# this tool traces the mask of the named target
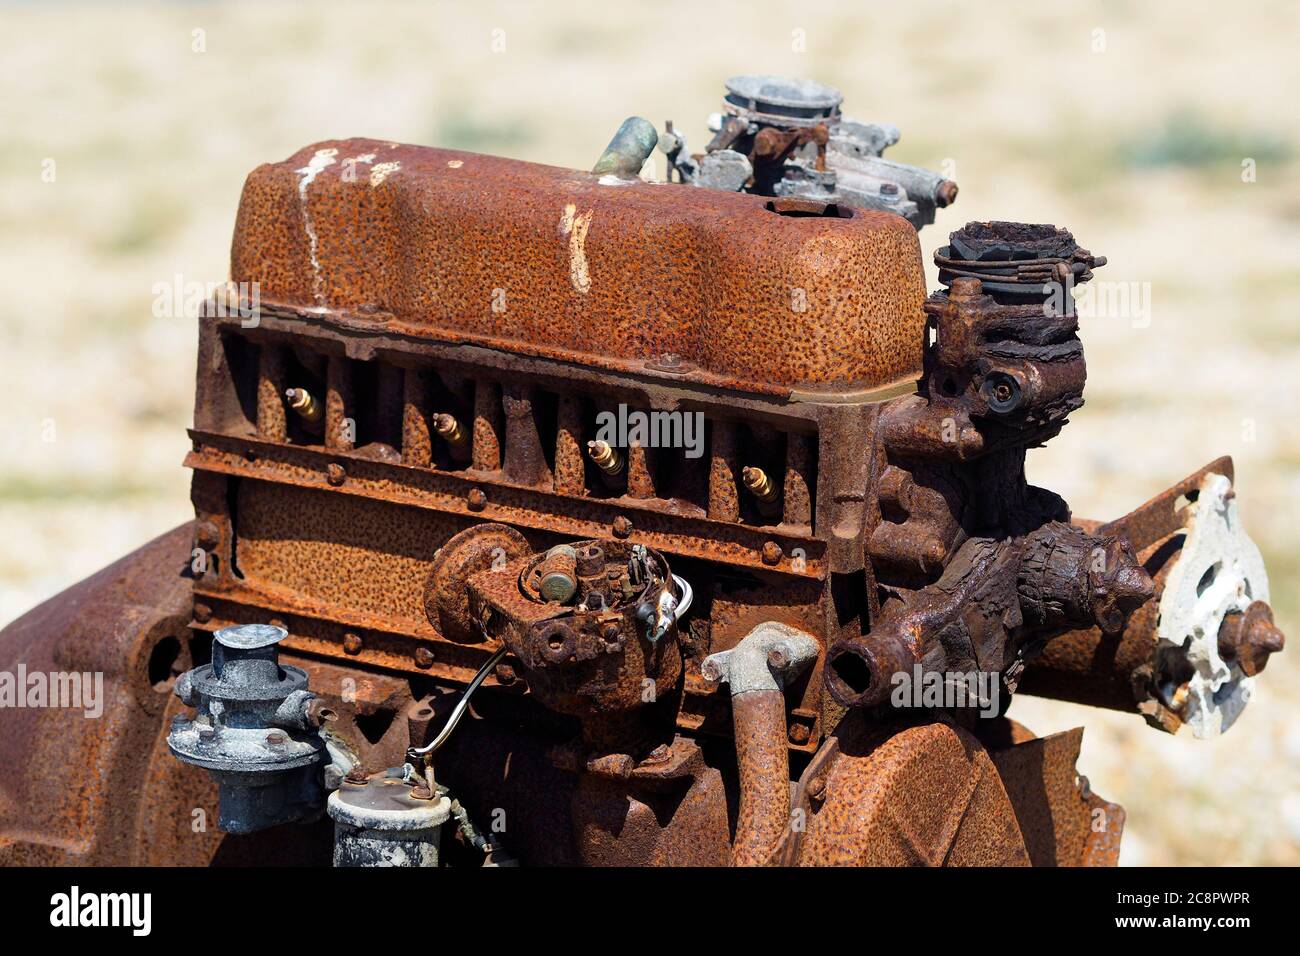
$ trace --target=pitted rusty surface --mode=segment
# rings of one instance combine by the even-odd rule
[[[240,524],[239,569],[247,585],[280,587],[307,600],[336,601],[361,612],[413,623],[424,619],[424,584],[438,543],[467,528],[470,522],[437,512],[414,511],[401,521],[394,521],[391,509],[377,502],[349,496],[335,496],[328,506],[299,490],[271,483],[249,482],[241,484],[238,502]],[[383,551],[374,548],[375,541],[384,541]]]
[[[479,521],[497,521],[528,529],[572,536],[607,534],[619,516],[631,522],[630,540],[667,552],[730,562],[743,566],[814,579],[825,571],[825,544],[820,540],[791,528],[761,528],[673,514],[626,498],[610,499],[552,496],[530,489],[506,485],[493,476],[454,474],[407,468],[394,463],[370,460],[359,456],[330,455],[316,448],[278,445],[205,433],[191,432],[203,448],[187,457],[188,466],[233,477],[242,477],[319,490],[335,487],[344,495],[374,498],[395,504],[452,513]],[[779,542],[784,556],[775,567],[762,562],[761,547],[769,539]],[[336,485],[330,481],[330,466],[341,468],[342,480]],[[798,564],[791,558],[797,549],[803,553]],[[474,491],[482,494],[476,507]]]
[[[259,166],[246,181],[232,249],[232,280],[259,283],[263,305],[388,321],[389,328],[614,368],[639,368],[665,354],[680,356],[704,380],[752,390],[869,387],[890,383],[919,370],[924,280],[916,234],[906,221],[892,214],[852,209],[850,218],[781,215],[762,197],[603,179],[591,174],[462,152],[355,139],[310,145],[283,162]]]
[[[1123,807],[1118,804],[1110,802],[1090,791],[1086,777],[1081,776],[1079,780],[1087,808],[1090,827],[1078,865],[1089,867],[1113,867],[1119,865],[1120,843],[1127,814]]]
[[[847,716],[802,776],[795,812],[806,814],[806,832],[796,833],[786,848],[785,861],[806,865],[859,866],[1028,865],[1030,861],[1000,777],[986,750],[966,732],[943,722],[918,725],[870,724],[857,711]]]
[[[436,552],[424,588],[424,606],[429,623],[449,639],[467,643],[478,643],[484,640],[482,629],[471,613],[469,594],[469,580],[475,574],[521,557],[529,552],[528,541],[523,535],[506,525],[478,524],[449,539]]]
[[[759,690],[733,696],[732,703],[736,729],[735,744],[741,794],[736,823],[733,857],[735,865],[751,866],[768,864],[790,825],[790,792],[784,695],[778,690]]]
[[[573,834],[578,854],[584,864],[611,866],[724,866],[733,861],[730,844],[731,823],[727,776],[717,768],[708,765],[699,746],[688,738],[677,737],[653,757],[632,768],[626,780],[580,769],[571,805]]]
[[[991,754],[1010,799],[1032,863],[1037,866],[1115,865],[1124,821],[1122,809],[1091,794],[1075,768],[1083,733],[1082,727],[1060,733],[1020,742],[1005,749],[994,749]]]
[[[179,795],[215,796],[203,772],[193,767],[180,768],[158,748],[159,728],[174,709],[168,684],[156,688],[150,681],[150,661],[156,646],[170,638],[176,645],[178,666],[189,667],[186,642],[191,590],[185,564],[195,527],[187,523],[160,537],[11,623],[0,634],[0,668],[13,674],[21,662],[29,672],[103,673],[102,717],[87,720],[84,709],[56,707],[6,709],[0,745],[0,863],[29,864],[131,862],[149,850],[138,845],[134,817],[146,794],[174,785]],[[171,826],[189,825],[173,818]]]

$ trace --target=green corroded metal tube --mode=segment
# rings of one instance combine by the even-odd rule
[[[642,166],[657,146],[658,134],[654,125],[644,118],[633,116],[623,122],[592,169],[592,173],[598,175],[612,174],[624,178],[633,178],[639,175]]]

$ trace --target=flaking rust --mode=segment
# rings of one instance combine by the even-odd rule
[[[1136,712],[1163,730],[1225,731],[1283,638],[1272,620],[1262,562],[1237,521],[1231,460],[1216,460],[1119,520],[1079,520],[1059,496],[1026,483],[1025,451],[1055,438],[1082,405],[1086,370],[1071,290],[1105,263],[1055,225],[971,222],[935,255],[943,288],[927,296],[916,230],[957,195],[943,176],[881,159],[898,130],[842,118],[838,92],[800,81],[735,77],[706,153],[690,156],[679,133],[629,119],[590,174],[470,153],[360,139],[315,144],[249,175],[235,222],[230,291],[202,317],[191,467],[194,519],[13,622],[0,639],[0,667],[103,671],[108,692],[102,721],[54,710],[16,711],[0,742],[0,860],[9,863],[282,863],[756,865],[1090,865],[1116,862],[1124,811],[1093,794],[1075,769],[1081,731],[1041,739],[1003,716],[1017,690]],[[186,712],[219,629],[233,642],[254,625],[284,634],[276,658],[305,680],[293,702]],[[268,792],[220,808],[237,836],[189,827],[196,806],[218,819],[212,755],[230,753],[238,731],[273,757],[292,744],[311,755],[287,804]],[[220,764],[223,785],[271,786],[243,758]],[[667,157],[670,184],[637,175],[656,146]],[[633,441],[601,422],[651,422]],[[69,753],[78,756],[77,789],[66,786]]]

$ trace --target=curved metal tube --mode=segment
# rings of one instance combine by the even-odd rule
[[[675,620],[680,621],[689,610],[693,601],[693,588],[685,579],[675,574],[670,575],[678,590],[678,602],[674,612]]]
[[[488,659],[471,680],[461,698],[449,716],[443,728],[431,742],[423,747],[412,747],[407,749],[407,758],[413,760],[420,757],[428,757],[445,743],[455,728],[467,709],[470,697],[507,653],[507,649],[504,645]]]
[[[711,681],[730,684],[740,796],[733,848],[733,865],[754,866],[768,863],[791,826],[790,786],[784,687],[817,659],[821,646],[814,637],[779,622],[766,622],[755,627],[735,648],[710,655],[702,664],[702,673]]]

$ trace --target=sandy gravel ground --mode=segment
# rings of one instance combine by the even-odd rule
[[[851,116],[898,123],[904,134],[892,157],[955,171],[962,197],[921,235],[927,255],[967,219],[999,218],[1067,224],[1086,246],[1111,259],[1102,277],[1151,284],[1150,319],[1099,318],[1083,326],[1090,370],[1086,407],[1057,441],[1030,456],[1031,480],[1062,493],[1081,516],[1114,517],[1222,452],[1236,457],[1243,519],[1266,553],[1282,627],[1296,631],[1297,520],[1300,516],[1300,360],[1296,90],[1300,90],[1300,9],[1292,4],[1145,3],[845,4],[660,2],[622,9],[606,4],[477,3],[0,4],[0,374],[6,411],[0,418],[0,621],[5,621],[189,515],[188,474],[180,468],[192,398],[195,322],[151,314],[156,282],[224,280],[235,205],[247,170],[323,138],[358,135],[479,150],[586,168],[626,114],[673,120],[698,150],[727,75],[746,71],[803,74],[843,88]],[[1137,718],[1022,698],[1011,712],[1041,733],[1086,724],[1082,769],[1098,791],[1129,808],[1125,863],[1300,863],[1300,649],[1272,664],[1255,702],[1228,737],[1208,743],[1154,733]],[[1245,159],[1254,160],[1256,182],[1241,181]]]

